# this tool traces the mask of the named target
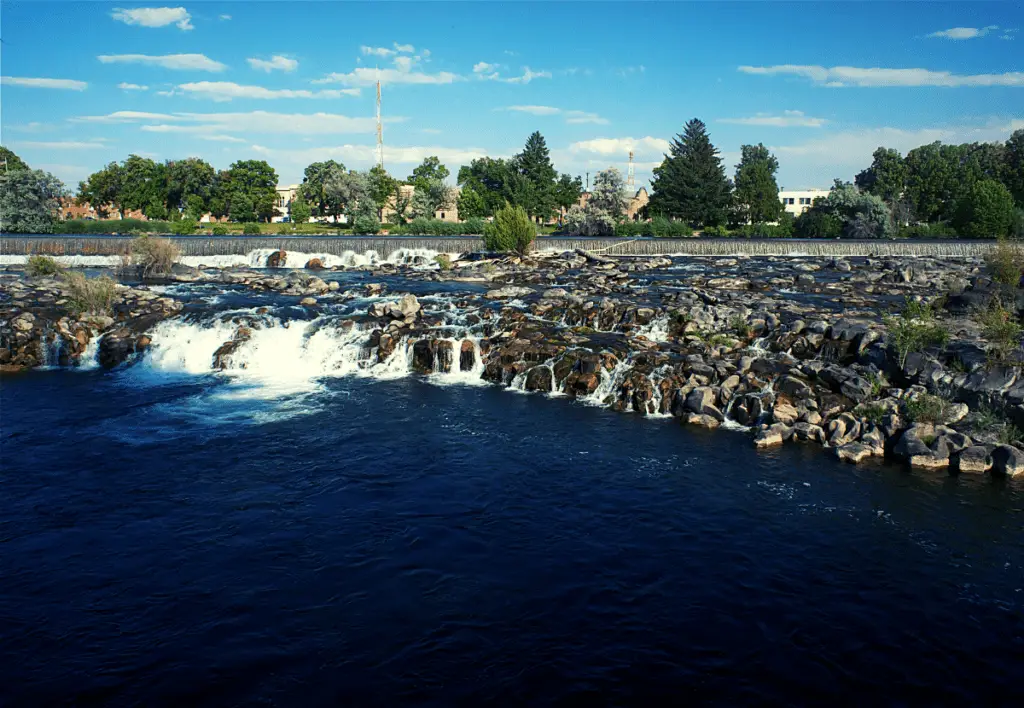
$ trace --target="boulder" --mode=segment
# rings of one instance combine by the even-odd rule
[[[993,462],[989,449],[984,446],[977,445],[963,449],[953,458],[960,473],[983,473],[992,468]]]
[[[461,343],[460,352],[460,371],[471,371],[476,364],[476,352],[474,344],[471,340],[465,340]]]
[[[324,268],[323,261],[319,258],[311,258],[305,265],[305,269],[310,270],[319,270]]]
[[[791,425],[796,422],[799,417],[799,411],[793,406],[784,402],[777,402],[773,408],[772,415],[773,422],[785,425]]]
[[[792,429],[782,424],[776,424],[759,431],[754,438],[754,443],[757,448],[765,448],[780,445],[792,435]]]
[[[687,424],[696,425],[711,429],[717,428],[720,424],[719,419],[711,415],[694,413],[690,413],[684,419]]]
[[[489,299],[500,299],[521,297],[532,294],[533,290],[529,288],[516,286],[508,286],[489,291],[484,296]]]
[[[991,454],[992,460],[992,473],[1003,475],[1010,477],[1016,477],[1024,475],[1024,452],[1014,447],[1007,445],[998,445],[993,450]]]
[[[849,443],[833,448],[836,456],[840,460],[854,464],[857,464],[874,454],[874,450],[871,446],[857,442]]]
[[[305,306],[313,306],[317,304],[316,298],[310,297],[306,297],[300,300],[300,305]]]
[[[287,253],[283,250],[278,250],[268,255],[266,262],[267,267],[272,268],[285,267],[287,260]]]

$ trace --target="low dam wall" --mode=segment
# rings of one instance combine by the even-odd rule
[[[646,238],[636,239],[602,238],[542,237],[535,242],[538,250],[566,251],[578,248],[608,255],[648,256],[665,255],[713,256],[717,255],[786,256],[982,256],[994,247],[995,241],[963,240],[831,240],[797,239],[685,238]],[[183,256],[193,257],[216,256],[242,256],[256,251],[276,249],[292,252],[341,256],[345,254],[375,252],[378,258],[385,260],[402,251],[421,250],[442,253],[458,253],[483,250],[482,238],[472,236],[456,237],[321,237],[169,236],[179,247]],[[43,254],[55,256],[115,256],[125,253],[131,240],[129,236],[108,236],[2,235],[0,239],[0,256],[25,256],[31,254]]]

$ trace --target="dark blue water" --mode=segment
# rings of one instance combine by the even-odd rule
[[[795,446],[759,455],[741,433],[694,431],[669,420],[652,420],[494,388],[440,387],[412,377],[388,381],[336,379],[306,393],[245,395],[213,377],[155,379],[131,372],[41,372],[3,380],[0,497],[0,701],[4,705],[402,705],[718,703],[879,703],[888,705],[1009,703],[1024,696],[1024,560],[1021,491],[985,478],[913,474],[886,465],[859,469],[835,463],[818,448]]]

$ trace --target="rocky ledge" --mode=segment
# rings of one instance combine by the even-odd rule
[[[423,373],[476,372],[494,384],[585,399],[623,412],[674,417],[691,426],[746,428],[759,449],[794,442],[819,444],[850,464],[892,456],[915,468],[1024,476],[1024,382],[1016,351],[997,350],[984,335],[978,316],[997,301],[1014,321],[1020,321],[1023,291],[994,283],[980,258],[850,258],[764,257],[614,258],[574,252],[500,258],[465,254],[445,270],[423,268],[425,263],[375,266],[367,274],[371,280],[390,278],[446,283],[444,290],[459,292],[453,309],[427,306],[408,293],[375,303],[343,325],[362,334],[365,365],[386,363],[403,347],[413,370]],[[57,281],[15,281],[4,284],[7,297],[0,308],[0,356],[6,366],[28,367],[50,362],[41,343],[61,339],[59,364],[76,359],[96,334],[102,334],[99,362],[114,366],[149,343],[146,335],[156,321],[177,314],[181,304],[142,289],[120,288],[114,318],[58,316],[63,294]],[[387,291],[387,283],[372,283],[355,292],[343,292],[329,271],[277,273],[229,269],[178,272],[178,282],[214,282],[294,297],[305,307],[327,312],[332,302]],[[886,317],[907,302],[930,304],[947,339],[900,352]],[[237,317],[237,334],[217,351],[212,368],[230,368],[232,354],[260,323]]]

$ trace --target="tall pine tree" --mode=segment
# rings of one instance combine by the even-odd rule
[[[684,220],[695,227],[724,225],[727,220],[732,199],[732,185],[726,176],[724,166],[718,151],[711,142],[703,122],[696,118],[687,122],[683,134],[676,136],[671,143],[670,153],[655,171],[651,182],[654,193],[650,201],[650,212]]]
[[[531,216],[548,218],[554,210],[557,173],[551,162],[549,152],[544,138],[539,131],[530,135],[525,145],[523,152],[515,157],[515,165],[519,174],[529,183],[514,191],[520,195],[519,202]]]

